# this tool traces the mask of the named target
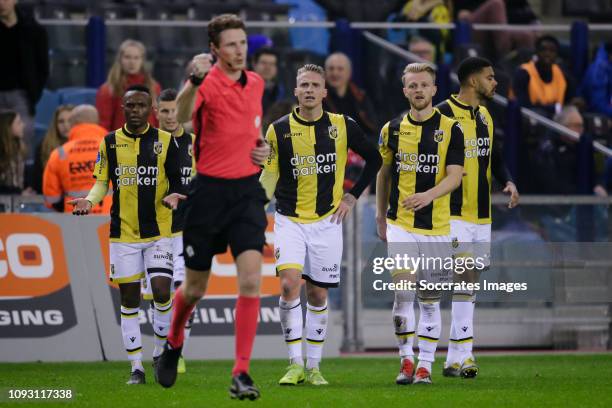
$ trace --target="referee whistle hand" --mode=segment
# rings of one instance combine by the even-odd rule
[[[508,208],[512,208],[516,207],[519,203],[519,199],[520,197],[517,189],[515,184],[514,183],[509,181],[506,185],[507,186],[503,189],[503,193],[510,194],[510,201],[508,205]]]
[[[270,153],[270,146],[262,139],[258,139],[256,147],[252,150],[250,156],[253,164],[259,166],[269,157]]]
[[[92,207],[92,203],[88,200],[84,198],[79,198],[72,200],[68,201],[68,205],[69,204],[74,206],[72,213],[78,216],[83,215],[87,215],[90,211]]]
[[[180,201],[185,199],[188,198],[184,195],[177,193],[173,193],[163,198],[162,202],[164,206],[173,210],[176,210]]]

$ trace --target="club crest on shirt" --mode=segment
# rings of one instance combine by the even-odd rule
[[[482,123],[486,126],[488,126],[488,122],[485,115],[481,112],[478,113],[478,114]]]
[[[162,153],[163,149],[163,143],[160,141],[156,141],[158,142],[154,142],[153,148],[153,152],[157,155],[159,155]]]
[[[444,137],[444,131],[440,129],[438,129],[434,131],[434,133],[433,137],[435,142],[439,143],[443,141]]]
[[[188,147],[188,154],[191,158],[193,155],[193,145],[190,144]]]
[[[275,257],[277,261],[280,257],[280,249],[278,246],[275,251]]]
[[[338,130],[336,126],[332,125],[328,127],[329,137],[334,140],[336,140],[338,137]]]
[[[458,239],[457,237],[453,237],[452,242],[452,248],[456,249],[457,247],[458,249],[459,243]]]

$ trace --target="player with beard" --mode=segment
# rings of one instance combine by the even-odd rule
[[[463,135],[459,124],[432,107],[432,99],[436,92],[434,68],[424,62],[406,65],[402,79],[404,93],[411,107],[408,113],[390,121],[382,128],[379,142],[383,163],[377,179],[376,197],[377,203],[377,231],[380,238],[388,243],[389,258],[408,257],[414,262],[420,258],[435,261],[451,258],[449,193],[460,185],[464,163]],[[440,305],[441,291],[434,288],[416,291],[409,283],[425,281],[430,284],[446,283],[451,280],[450,271],[437,262],[432,264],[429,260],[427,264],[397,266],[392,272],[393,281],[401,287],[394,292],[393,320],[401,361],[400,371],[396,378],[396,383],[402,385],[414,383],[431,384],[431,368],[441,329]],[[415,334],[415,317],[413,304],[417,292],[420,311],[418,330],[419,360],[415,375],[413,345]]]
[[[437,106],[441,113],[458,121],[463,129],[465,149],[464,171],[461,186],[451,193],[451,235],[455,256],[474,259],[481,258],[482,269],[488,268],[490,261],[491,224],[491,190],[492,174],[503,187],[503,192],[510,195],[509,209],[518,205],[519,195],[516,187],[504,163],[499,143],[495,143],[493,119],[484,104],[493,98],[497,83],[492,65],[488,60],[478,57],[470,57],[461,62],[458,68],[458,76],[460,83],[459,92]],[[478,367],[472,353],[473,337],[474,292],[466,289],[453,291],[452,316],[448,353],[443,372],[444,376],[472,378],[478,374]],[[462,274],[454,274],[455,282],[477,283],[481,270],[474,268]]]

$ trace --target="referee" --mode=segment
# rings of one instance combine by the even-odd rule
[[[176,291],[172,321],[167,343],[157,368],[158,382],[165,387],[171,387],[176,381],[178,360],[183,346],[185,324],[195,306],[205,293],[214,255],[224,252],[229,244],[237,266],[239,290],[235,311],[235,364],[232,371],[231,398],[258,399],[259,391],[248,374],[252,348],[256,333],[260,301],[259,297],[262,256],[267,222],[264,207],[267,201],[265,192],[258,180],[259,166],[268,156],[270,150],[261,135],[262,100],[264,81],[258,74],[246,70],[247,52],[246,30],[243,21],[235,15],[226,14],[215,17],[208,25],[209,48],[216,61],[213,66],[210,54],[200,54],[193,59],[194,71],[178,97],[178,121],[188,121],[190,109],[196,137],[194,146],[197,174],[191,184],[185,214],[185,226],[183,234],[186,277],[183,285]]]

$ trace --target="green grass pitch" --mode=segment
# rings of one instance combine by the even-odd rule
[[[294,387],[281,387],[276,384],[283,373],[287,362],[279,360],[257,360],[252,363],[251,372],[262,393],[261,399],[255,402],[230,400],[227,393],[231,361],[187,361],[188,373],[180,375],[175,386],[168,390],[155,384],[150,362],[146,363],[147,384],[142,386],[128,386],[124,384],[129,375],[128,362],[84,363],[48,363],[0,364],[0,405],[30,406],[115,407],[230,407],[243,405],[285,407],[353,407],[358,406],[378,408],[395,407],[567,407],[612,407],[612,354],[565,355],[482,356],[478,360],[481,370],[477,379],[445,378],[441,375],[443,357],[438,357],[434,366],[433,385],[396,386],[393,382],[399,366],[398,360],[393,358],[338,358],[324,360],[321,368],[330,385],[325,387],[301,385]],[[10,388],[71,388],[76,396],[72,401],[63,403],[31,401],[7,404],[6,392]]]

